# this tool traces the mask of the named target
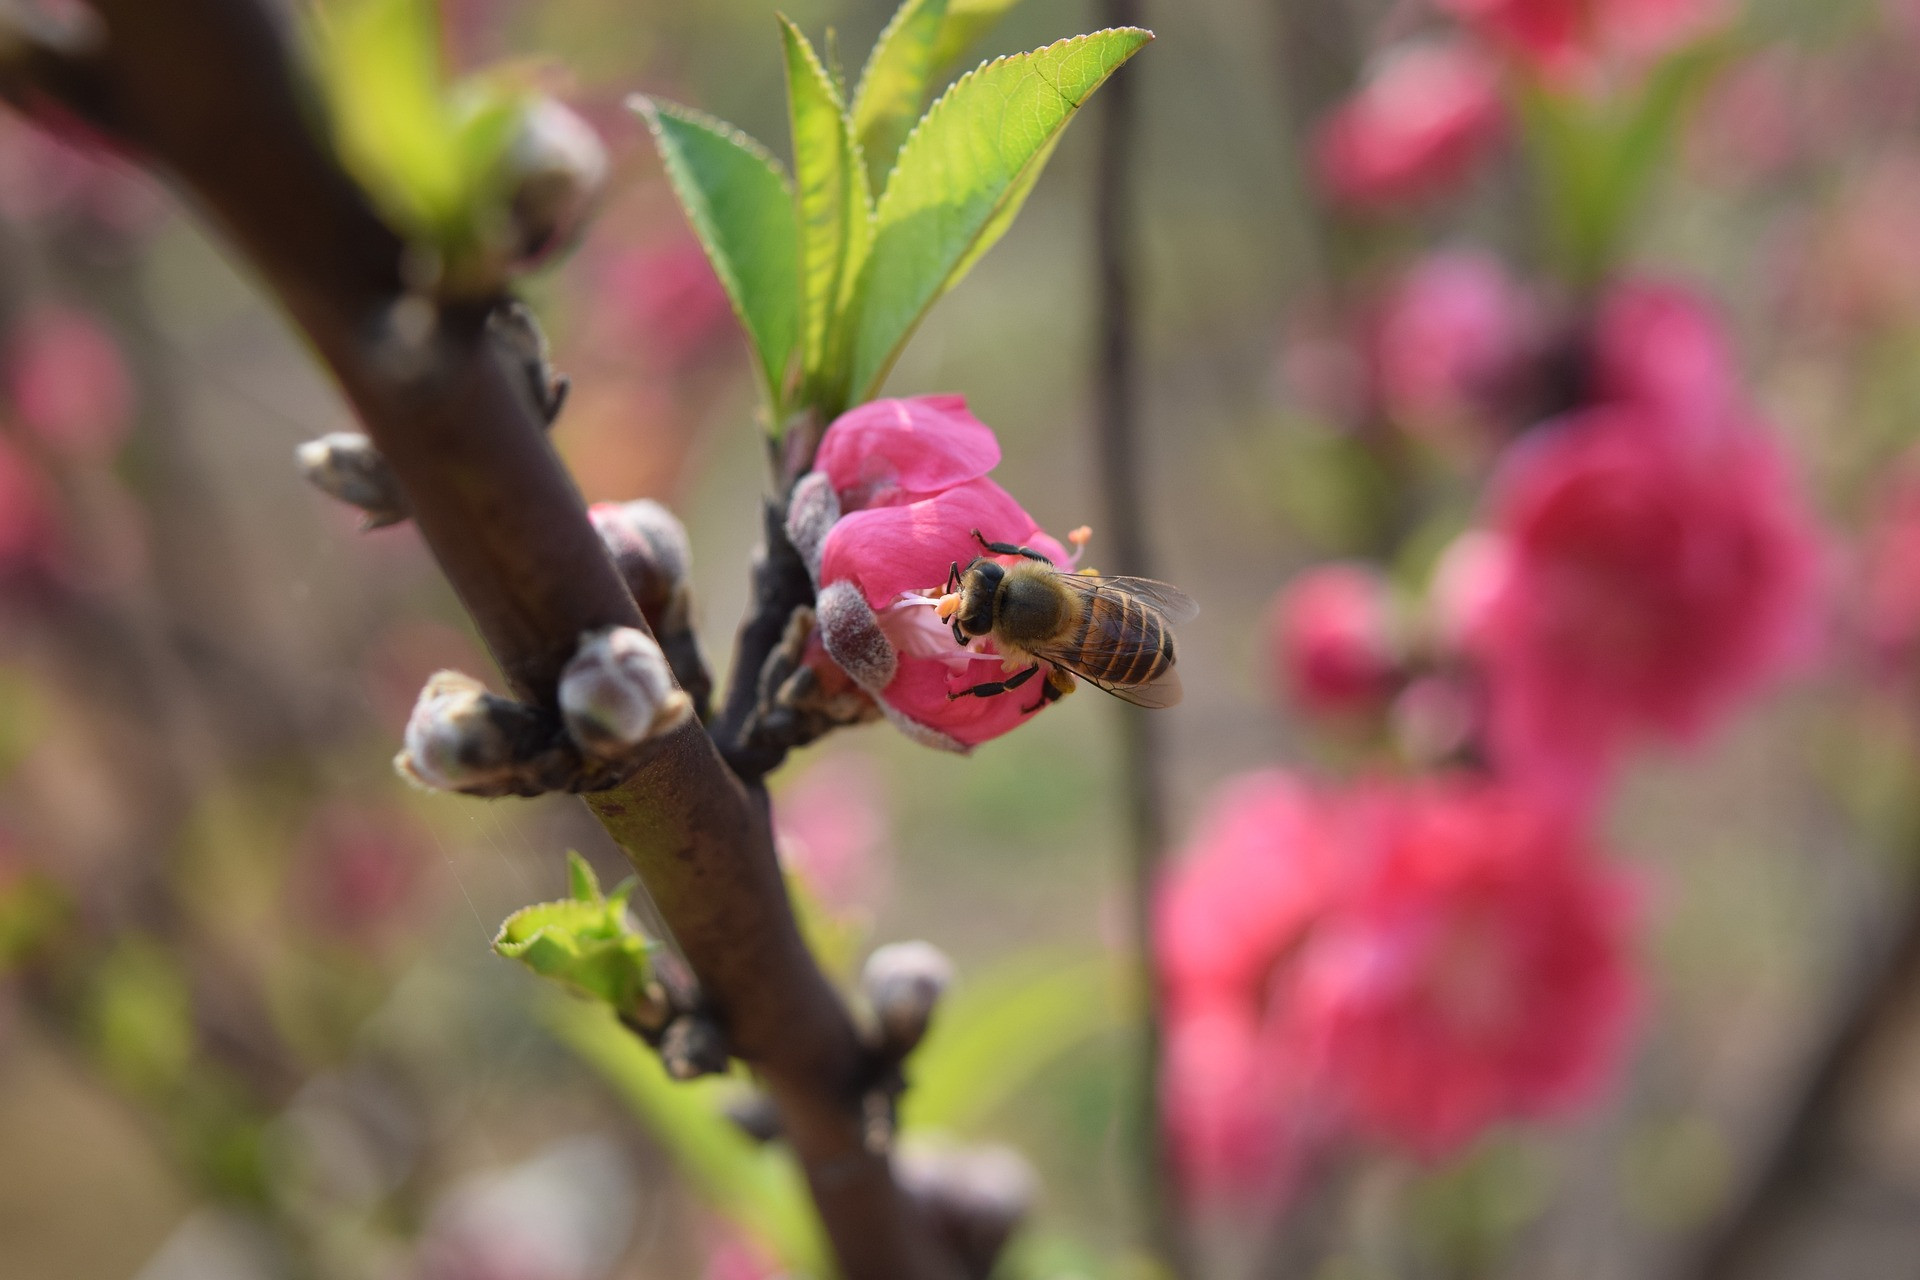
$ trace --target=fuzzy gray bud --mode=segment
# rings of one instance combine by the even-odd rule
[[[785,527],[788,538],[804,562],[817,586],[826,536],[842,514],[838,497],[826,473],[814,471],[803,476],[796,483],[789,497]]]
[[[536,794],[548,787],[537,779],[542,739],[551,732],[551,725],[537,710],[489,692],[479,681],[454,671],[441,671],[431,677],[421,692],[405,729],[403,751],[396,757],[395,766],[402,776],[424,788],[483,795]]]
[[[668,1025],[659,1045],[660,1058],[669,1075],[678,1080],[689,1080],[705,1075],[724,1074],[729,1067],[729,1055],[723,1034],[710,1018],[690,1013],[678,1018]]]
[[[608,174],[608,157],[598,134],[578,114],[552,98],[540,97],[527,104],[501,165],[514,231],[514,256],[519,266],[532,265],[573,238],[582,225]]]
[[[677,727],[692,715],[691,699],[674,685],[668,662],[657,641],[636,628],[615,627],[588,634],[561,676],[558,693],[561,712],[569,733],[586,754],[617,759],[648,739]]]
[[[546,425],[551,426],[560,414],[571,388],[571,380],[556,370],[552,362],[550,346],[532,310],[521,301],[509,300],[494,308],[488,315],[487,331],[503,352],[517,363],[525,380],[530,396]]]
[[[938,1002],[954,978],[953,964],[939,949],[921,940],[882,945],[868,957],[862,973],[862,988],[872,1010],[881,1046],[895,1056],[902,1056],[918,1044],[925,1035]]]
[[[364,528],[372,530],[405,520],[410,512],[403,493],[388,463],[364,434],[337,431],[300,445],[295,451],[296,463],[304,479],[330,497],[360,509],[366,514]]]
[[[590,518],[650,625],[663,636],[687,629],[691,623],[691,545],[683,523],[660,502],[643,498],[622,503],[597,503],[588,509]]]
[[[912,1144],[903,1148],[896,1159],[896,1172],[905,1190],[925,1211],[935,1227],[954,1250],[970,1277],[987,1278],[1009,1239],[1030,1212],[1037,1195],[1038,1181],[1028,1161],[1010,1148],[994,1145],[971,1146]]]
[[[898,652],[879,626],[877,616],[858,586],[849,580],[830,583],[819,592],[815,606],[819,634],[824,648],[833,661],[866,691],[877,694],[890,684],[898,670]]]

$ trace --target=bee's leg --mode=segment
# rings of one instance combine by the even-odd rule
[[[1023,714],[1031,714],[1071,693],[1075,687],[1075,681],[1071,673],[1057,667],[1049,671],[1039,697],[1034,704],[1023,709]]]
[[[967,646],[968,640],[962,630],[959,619],[956,615],[952,623],[952,634],[957,645],[963,648]]]
[[[974,528],[971,532],[973,538],[989,553],[999,555],[1015,555],[1052,565],[1053,561],[1045,555],[1029,547],[1009,543],[988,541],[979,530]]]
[[[1000,695],[1018,688],[1029,681],[1041,669],[1037,663],[1004,680],[981,683],[956,692],[950,692],[946,695],[949,701],[969,696],[980,697],[988,697]]]
[[[957,561],[950,562],[950,571],[945,588],[946,592],[950,594],[959,591],[961,583],[960,572]]]

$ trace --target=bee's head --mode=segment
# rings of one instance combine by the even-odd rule
[[[960,628],[970,636],[986,635],[992,628],[995,600],[998,588],[1005,575],[1005,568],[997,562],[983,557],[974,560],[961,576],[960,591],[941,597],[937,612],[943,621],[957,618]]]

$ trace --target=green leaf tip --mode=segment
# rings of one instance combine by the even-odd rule
[[[793,144],[803,324],[804,401],[828,418],[844,408],[846,385],[846,319],[873,234],[873,203],[862,154],[842,97],[831,75],[799,28],[783,15],[779,17],[785,54]]]
[[[626,102],[646,123],[681,208],[719,278],[755,354],[771,415],[777,421],[785,408],[787,379],[800,342],[799,231],[791,183],[782,165],[764,146],[739,130],[703,112],[637,93]]]
[[[626,919],[626,899],[634,884],[626,880],[611,896],[602,896],[594,871],[577,852],[568,852],[570,898],[537,904],[517,910],[502,923],[492,947],[503,958],[513,959],[579,993],[611,1005],[619,1013],[632,1013],[650,1000],[650,944]]]
[[[907,137],[877,207],[875,236],[860,297],[850,361],[852,397],[855,403],[875,396],[903,346],[934,301],[956,284],[1012,223],[1072,116],[1105,79],[1154,37],[1150,31],[1128,26],[1065,39],[1043,48],[990,61],[963,76],[936,101]]]

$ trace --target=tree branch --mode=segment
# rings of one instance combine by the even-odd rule
[[[79,59],[38,44],[0,41],[0,91],[29,106],[56,104],[172,174],[256,267],[337,378],[400,482],[418,526],[519,699],[552,710],[558,676],[585,631],[646,625],[547,440],[521,376],[485,338],[486,307],[443,311],[429,348],[398,361],[389,321],[401,298],[401,246],[314,134],[315,105],[293,63],[277,7],[260,0],[96,0],[107,38]],[[674,732],[628,782],[589,801],[639,871],[739,1053],[766,1080],[848,1280],[944,1280],[959,1273],[895,1182],[885,1155],[867,1149],[861,1104],[873,1070],[850,1016],[802,943],[774,858],[765,793],[734,778],[697,722]]]
[[[1134,321],[1136,286],[1134,264],[1140,251],[1134,229],[1133,159],[1139,146],[1134,73],[1115,75],[1102,94],[1095,193],[1098,328],[1094,391],[1098,465],[1115,572],[1146,576],[1150,564],[1140,446],[1138,355]],[[1145,1002],[1144,1031],[1137,1083],[1141,1113],[1141,1191],[1149,1241],[1176,1276],[1192,1271],[1176,1210],[1178,1199],[1164,1155],[1159,1110],[1160,1007],[1153,943],[1152,902],[1165,835],[1158,726],[1150,715],[1131,708],[1121,711],[1124,787],[1127,795],[1134,926]],[[1101,0],[1101,24],[1111,27],[1145,26],[1142,0]]]
[[[1698,1280],[1735,1280],[1756,1272],[1791,1217],[1795,1205],[1814,1191],[1831,1171],[1847,1104],[1856,1096],[1885,1048],[1905,1031],[1912,992],[1920,985],[1920,887],[1912,887],[1883,947],[1854,982],[1825,1042],[1811,1059],[1801,1085],[1784,1118],[1767,1141],[1754,1170],[1732,1206],[1708,1236],[1692,1265],[1682,1270]]]

